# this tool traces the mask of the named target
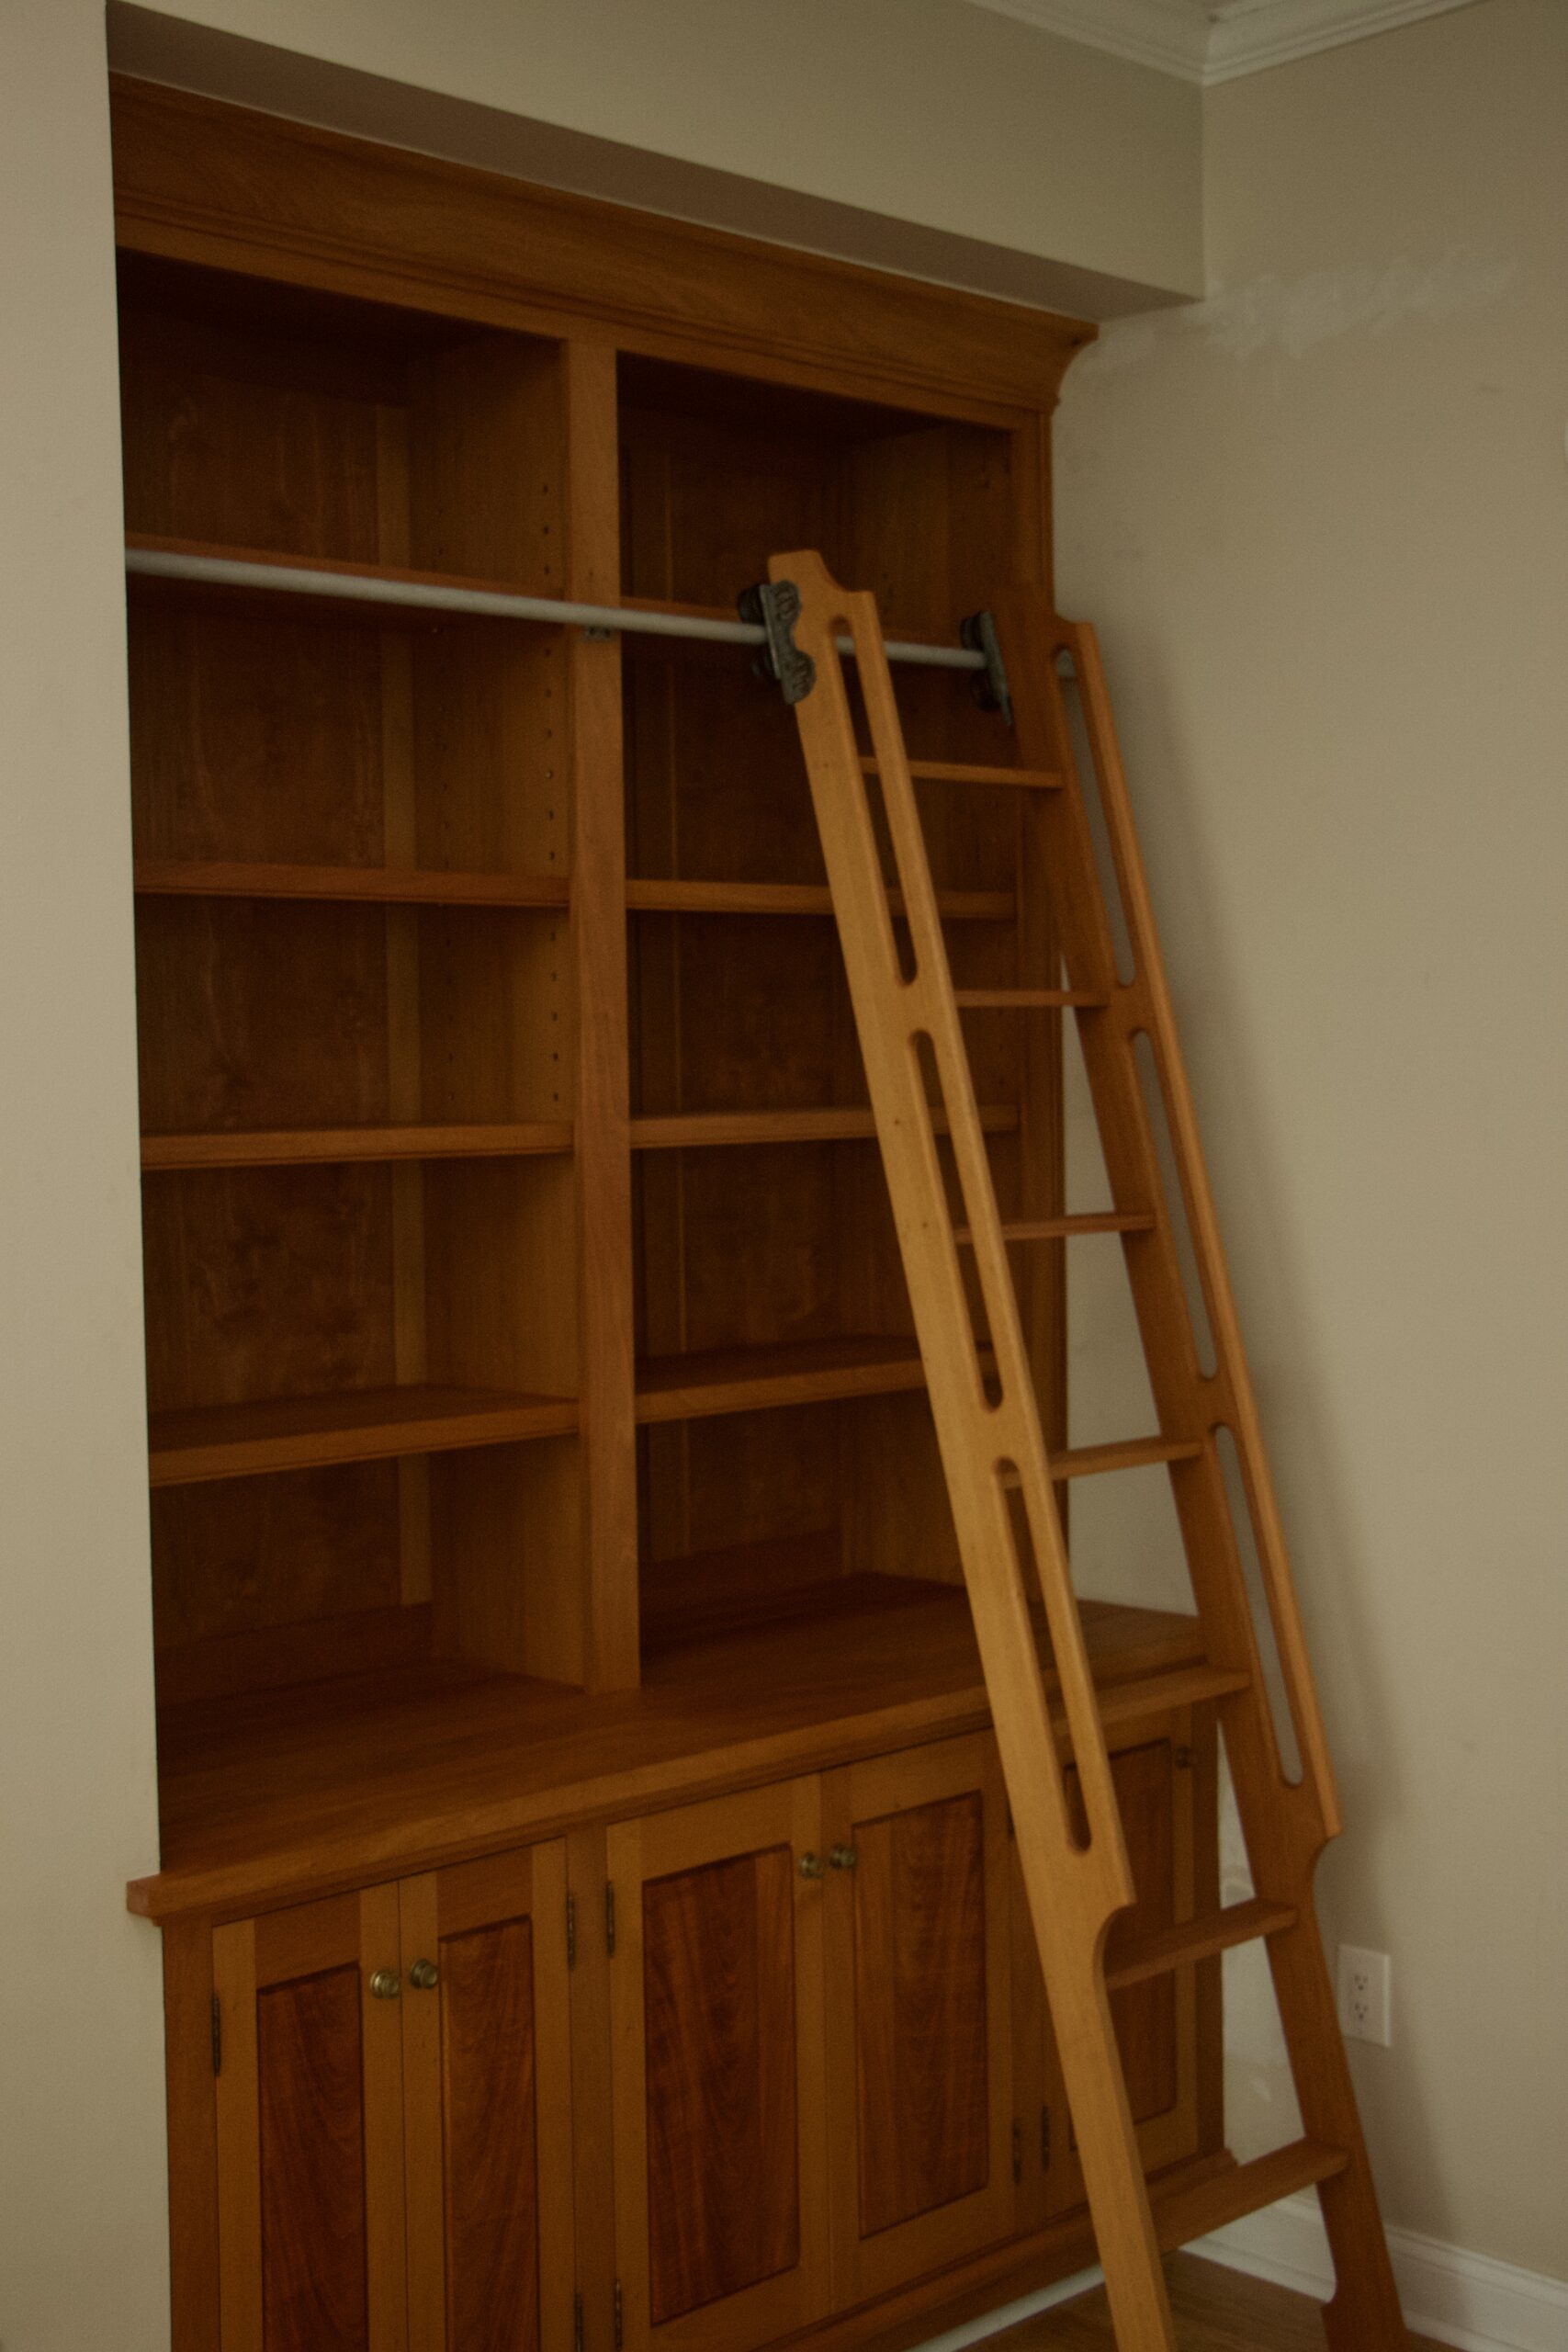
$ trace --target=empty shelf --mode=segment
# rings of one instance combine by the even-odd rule
[[[533,909],[565,908],[570,886],[565,875],[525,875],[326,865],[139,858],[134,868],[135,890],[141,896],[221,897]]]
[[[232,1168],[476,1158],[518,1157],[570,1151],[574,1134],[570,1122],[524,1122],[494,1125],[412,1125],[321,1129],[145,1135],[141,1143],[141,1166],[148,1172]]]
[[[637,1365],[637,1419],[646,1423],[682,1420],[820,1401],[896,1393],[925,1387],[925,1374],[916,1341],[902,1337],[867,1337],[789,1343],[649,1358]]]
[[[151,1482],[155,1487],[314,1466],[517,1442],[572,1431],[578,1423],[575,1399],[513,1392],[425,1384],[153,1413],[151,1422]]]
[[[633,1149],[675,1148],[857,1139],[875,1136],[875,1123],[871,1108],[855,1106],[787,1111],[697,1113],[637,1116],[630,1123]],[[987,1133],[1013,1132],[1019,1124],[1019,1112],[1011,1104],[981,1107],[981,1125]],[[946,1131],[945,1117],[938,1112],[933,1118],[939,1134]]]

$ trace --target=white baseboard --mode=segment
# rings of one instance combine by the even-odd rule
[[[1412,2232],[1390,2226],[1387,2238],[1404,2315],[1411,2328],[1466,2352],[1563,2352],[1568,2346],[1568,2285]],[[1317,2200],[1308,2197],[1291,2199],[1225,2227],[1188,2249],[1245,2272],[1325,2300],[1333,2289],[1333,2268]]]

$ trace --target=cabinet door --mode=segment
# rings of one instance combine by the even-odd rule
[[[403,1883],[400,1892],[406,2160],[409,2352],[570,2352],[573,2320],[573,2222],[564,1848],[559,1842],[438,1871]]]
[[[405,2352],[401,2011],[395,1993],[399,1966],[398,1889],[383,1886],[219,1928],[214,1935],[214,1980],[222,2040],[217,2083],[220,2335],[222,2352]],[[389,1997],[377,1997],[371,1980],[378,1974]]]
[[[1109,1969],[1131,1940],[1192,1917],[1196,1906],[1191,1723],[1183,1715],[1147,1740],[1114,1754],[1111,1759],[1137,1899],[1113,1924],[1106,1946]],[[1199,2142],[1196,1975],[1190,1965],[1111,1993],[1111,2007],[1145,2170],[1152,2172],[1196,2153]],[[1053,2217],[1085,2202],[1084,2187],[1055,2047],[1046,2021],[1044,2100],[1049,2111],[1045,2207]],[[1069,1796],[1078,1810],[1076,1776],[1068,1773]]]
[[[821,1849],[818,1783],[808,1778],[616,1826],[607,1839],[617,1939],[611,1970],[616,2233],[625,2345],[741,2352],[810,2324],[826,2309],[828,2262],[820,1877],[801,1873],[803,1860],[815,1871]]]
[[[1009,1838],[1005,1797],[994,1741],[977,1735],[862,1763],[825,1776],[823,1812],[829,1862],[826,1911],[834,2303],[842,2309],[1010,2235],[1013,2222]]]

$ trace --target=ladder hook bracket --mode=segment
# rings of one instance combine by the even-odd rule
[[[997,710],[1010,728],[1014,724],[1009,683],[993,617],[987,610],[964,618],[960,626],[960,639],[964,647],[982,655],[986,665],[983,677],[977,674],[975,681],[976,696],[984,707]]]
[[[741,619],[764,629],[766,638],[758,673],[772,677],[778,684],[787,706],[797,704],[811,692],[816,681],[816,665],[812,657],[795,645],[793,633],[801,610],[800,592],[793,581],[759,583],[745,590],[737,602]]]

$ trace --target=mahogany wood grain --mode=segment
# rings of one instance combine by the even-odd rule
[[[159,1917],[201,1909],[233,1916],[258,1903],[427,1867],[434,1860],[522,1844],[576,1822],[599,1821],[986,1726],[989,1718],[965,1597],[959,1590],[908,1579],[856,1577],[801,1589],[784,1616],[765,1605],[754,1627],[716,1611],[711,1629],[688,1618],[678,1642],[649,1655],[642,1694],[600,1696],[441,1663],[167,1710],[161,1724],[163,1871],[130,1887],[131,1907]],[[1204,1666],[1191,1620],[1086,1603],[1085,1629],[1103,1718],[1119,1731],[1234,1687],[1235,1679]],[[745,1592],[749,1554],[714,1562],[715,1582]],[[823,1643],[821,1612],[832,1595],[832,1641]]]
[[[617,649],[573,631],[567,658],[571,733],[571,842],[576,1126],[579,1391],[581,1401],[581,1536],[584,1681],[594,1690],[634,1688],[638,1675],[636,1493],[633,1426],[633,1323],[626,1009],[626,857],[623,824],[621,666]],[[586,601],[614,601],[620,589],[615,356],[603,344],[571,340],[559,355],[567,476],[565,593]]]
[[[169,2180],[169,2244],[171,2262],[171,2341],[179,2347],[219,2342],[220,2288],[218,2177],[218,2120],[213,2068],[214,1939],[207,1922],[199,1919],[169,1923],[163,1937]]]
[[[914,1342],[901,1338],[831,1339],[644,1359],[637,1367],[637,1416],[639,1422],[652,1423],[914,1389],[924,1385],[924,1374]]]
[[[141,1161],[144,1171],[356,1162],[412,1161],[443,1158],[522,1157],[572,1149],[572,1131],[570,1122],[537,1121],[491,1125],[387,1125],[357,1128],[143,1135]]]
[[[266,2352],[314,2352],[323,2342],[369,2351],[364,2140],[365,2125],[359,2035],[360,1992],[357,1969],[342,1966],[299,1981],[270,1987],[257,1996],[257,2020],[265,2330]]]
[[[121,244],[547,334],[571,324],[626,348],[716,361],[746,375],[833,387],[1011,424],[1052,406],[1062,368],[1096,332],[1090,325],[729,234],[447,164],[117,76],[113,82],[118,235]]]
[[[616,1947],[613,1969],[617,2241],[627,2346],[731,2346],[744,2352],[814,2318],[827,2307],[828,2277],[821,1884],[798,1868],[821,1844],[818,1783],[806,1779],[612,1828],[607,1864],[615,1892]]]
[[[535,908],[565,907],[570,885],[566,876],[513,875],[352,865],[294,865],[259,860],[139,857],[135,864],[135,888],[139,896],[227,897]]]
[[[152,1429],[152,1479],[155,1487],[457,1448],[496,1445],[569,1432],[577,1425],[577,1408],[571,1400],[424,1384],[228,1406],[195,1408],[155,1414]]]
[[[1007,1809],[993,1741],[971,1736],[859,1764],[824,1778],[823,1826],[829,1860],[827,1908],[835,2298],[841,2308],[863,2302],[1009,2235],[1015,2226],[1013,2165],[1014,2104],[1010,1981],[1010,1889]]]

